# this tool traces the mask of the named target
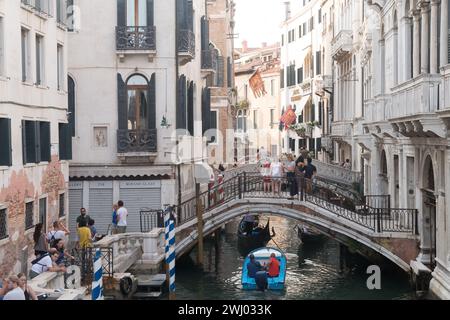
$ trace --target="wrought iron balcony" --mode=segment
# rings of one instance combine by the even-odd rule
[[[117,50],[156,50],[156,30],[155,26],[116,26],[116,46]]]
[[[204,50],[202,51],[201,62],[201,69],[204,70],[216,70],[217,68],[217,59],[218,55],[216,50]]]
[[[185,30],[179,30],[178,37],[178,51],[180,55],[181,63],[183,64],[188,62],[192,60],[195,56],[195,35],[192,30],[187,30],[183,29]]]
[[[153,153],[157,152],[157,129],[153,129],[149,130],[117,130],[117,153]]]

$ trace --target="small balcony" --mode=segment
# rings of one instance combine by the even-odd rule
[[[184,65],[191,61],[195,58],[195,35],[192,30],[187,30],[183,29],[185,30],[179,30],[178,35],[178,47],[179,59],[180,65]]]
[[[202,51],[201,62],[201,69],[202,73],[206,74],[206,75],[214,73],[217,68],[217,61],[218,55],[216,50],[204,50]]]
[[[332,80],[332,76],[326,75],[319,75],[315,77],[314,82],[314,88],[315,94],[319,95],[320,96],[324,96],[326,92],[327,89],[330,93],[331,92],[333,85]]]
[[[331,137],[336,139],[338,140],[342,140],[346,138],[350,139],[351,135],[352,137],[353,131],[352,122],[333,122],[331,126]]]
[[[331,53],[334,60],[340,60],[349,53],[352,49],[353,42],[352,37],[352,31],[350,30],[341,30],[332,41],[331,46]]]
[[[117,152],[120,159],[124,162],[145,162],[150,161],[156,158],[157,152],[157,129],[153,129],[149,130],[117,130]]]
[[[133,54],[147,54],[149,57],[149,61],[152,61],[154,56],[156,55],[156,30],[155,26],[116,26],[116,47],[117,53],[122,61],[126,55]]]

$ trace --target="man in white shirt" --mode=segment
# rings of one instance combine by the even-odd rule
[[[127,223],[127,218],[128,212],[124,205],[123,201],[119,200],[118,203],[119,208],[117,212],[117,232],[118,234],[122,233],[126,233]]]
[[[65,272],[66,268],[63,266],[56,266],[56,264],[55,263],[59,256],[59,252],[55,252],[50,255],[45,255],[38,259],[34,260],[34,263],[32,263],[32,267],[30,273],[30,278],[32,279],[34,278],[42,273],[49,271],[50,272]]]
[[[13,275],[8,278],[7,286],[8,285],[10,290],[3,298],[3,300],[25,300],[25,298],[24,291],[20,288],[19,283],[19,279],[17,276]]]
[[[70,234],[70,232],[63,224],[58,221],[54,221],[53,226],[54,230],[48,232],[47,235],[47,239],[51,247],[52,243],[56,242],[58,240],[65,240],[65,236],[69,234]]]
[[[274,194],[276,193],[280,194],[281,188],[281,180],[283,176],[283,167],[279,160],[280,159],[275,158],[270,167],[270,173],[272,180],[272,190]]]

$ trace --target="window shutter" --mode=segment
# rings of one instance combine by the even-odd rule
[[[154,0],[147,0],[147,26],[153,26],[154,24]]]
[[[187,100],[186,95],[186,78],[183,74],[179,79],[179,83],[178,92],[179,102],[177,116],[177,129],[187,129],[186,126],[186,104]]]
[[[153,73],[150,80],[148,87],[148,102],[147,104],[148,110],[147,114],[149,115],[148,118],[148,128],[151,129],[156,129],[156,77],[155,73]]]
[[[311,106],[311,122],[314,122],[315,120],[315,106],[313,103]]]
[[[320,151],[321,149],[321,138],[316,138],[316,141],[317,151]]]
[[[69,124],[61,123],[59,123],[58,132],[59,130],[59,156],[60,160],[72,160],[72,138],[70,132],[70,128]]]
[[[24,120],[22,120],[22,150],[23,164],[26,164],[27,162],[27,144],[26,127],[26,121]]]
[[[204,88],[202,94],[202,128],[203,134],[208,130],[210,129],[211,121],[211,117],[210,96],[210,89],[208,88]]]
[[[222,56],[218,56],[217,65],[218,70],[217,75],[217,81],[216,86],[219,87],[223,87],[224,85],[224,71],[225,73],[224,66],[224,57]]]
[[[117,25],[120,26],[126,26],[126,0],[117,0]]]
[[[50,126],[50,122],[39,122],[40,138],[40,160],[50,162],[51,158],[51,145]],[[70,125],[69,123],[69,127],[70,129]]]
[[[280,88],[284,88],[284,69],[281,69],[280,74]]]
[[[316,73],[317,75],[321,74],[321,53],[322,52],[318,51],[316,53]]]
[[[195,82],[191,81],[189,86],[188,93],[188,107],[187,105],[188,111],[187,109],[188,114],[187,118],[188,124],[188,128],[187,128],[191,135],[194,136],[194,83]]]
[[[209,48],[209,30],[208,21],[206,17],[204,15],[201,19],[201,49],[204,50],[208,50]]]
[[[193,31],[194,22],[193,21],[193,1],[191,0],[187,0],[187,4],[186,8],[187,10],[186,14],[187,20],[187,29]]]
[[[68,115],[71,132],[71,134],[74,138],[75,134],[75,120],[76,122],[75,113],[75,83],[73,79],[69,76],[68,79],[68,110],[70,114]]]
[[[128,120],[127,103],[128,105],[127,96],[127,90],[126,85],[122,78],[121,74],[117,74],[118,88],[118,120],[119,130],[127,130],[128,128],[127,124]]]
[[[176,0],[177,2],[177,20],[178,28],[181,29],[186,29],[186,24],[187,26],[186,19],[186,5],[185,5],[187,0]]]
[[[39,122],[32,122],[34,127],[35,136],[34,140],[35,144],[35,163],[39,163],[42,161],[41,158],[41,148],[40,127]]]
[[[12,160],[11,139],[11,119],[4,118],[0,118],[0,166],[12,166]]]
[[[319,103],[319,117],[318,122],[319,120],[319,125],[322,125],[323,121],[322,119],[323,117],[323,103],[321,100]]]

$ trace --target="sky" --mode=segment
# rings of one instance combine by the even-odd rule
[[[235,0],[236,6],[236,13],[235,18],[236,22],[235,33],[239,35],[235,40],[235,48],[242,48],[242,40],[248,40],[248,47],[260,47],[263,41],[268,43],[269,45],[279,41],[280,35],[279,27],[284,17],[285,8],[283,4],[285,0]]]

